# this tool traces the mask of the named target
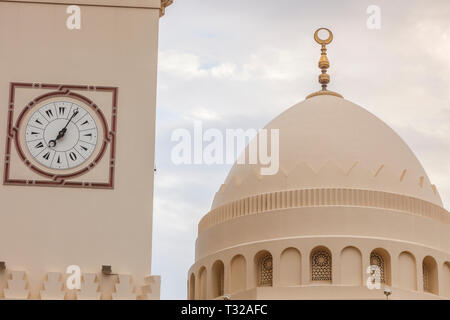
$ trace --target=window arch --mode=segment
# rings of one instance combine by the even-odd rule
[[[213,298],[216,298],[224,295],[224,265],[222,261],[218,260],[213,265],[212,269],[213,283],[212,282],[213,288],[212,286],[213,294]]]
[[[417,274],[416,261],[414,256],[411,252],[403,251],[399,256],[398,265],[399,275],[398,273],[400,288],[408,290],[417,290]]]
[[[385,270],[385,264],[384,260],[382,256],[375,252],[372,252],[370,258],[370,265],[373,265],[378,267],[380,271],[380,279],[381,283],[386,283]]]
[[[438,289],[438,275],[437,264],[435,260],[435,259],[430,256],[428,256],[424,258],[422,266],[423,268],[423,287],[424,291],[430,293],[435,294],[437,295],[439,290]]]
[[[311,254],[311,277],[312,281],[327,281],[332,282],[332,256],[330,252],[327,248],[320,247],[313,250]]]
[[[193,272],[190,277],[189,288],[189,299],[191,300],[195,300],[195,275]]]
[[[448,261],[444,263],[444,268],[443,273],[444,271],[443,278],[443,282],[444,286],[442,294],[447,297],[450,297],[450,261],[449,263]]]
[[[352,246],[348,246],[341,251],[340,260],[340,271],[341,277],[340,282],[344,285],[351,285],[355,286],[357,285],[361,285],[363,280],[362,265],[362,256],[360,250],[357,248]]]
[[[199,300],[206,300],[207,298],[207,271],[205,267],[202,267],[199,272],[198,277],[198,296]]]
[[[247,286],[247,262],[243,255],[238,255],[233,257],[231,261],[231,270],[230,274],[231,280],[230,285],[231,293],[235,293],[246,290]]]
[[[256,282],[258,287],[263,287],[272,286],[273,282],[273,259],[271,254],[267,251],[262,251],[255,256],[256,274],[257,280]]]
[[[390,257],[389,253],[385,250],[381,248],[377,248],[371,252],[370,258],[370,262],[369,260],[371,266],[376,266],[379,268],[380,272],[380,280],[381,284],[390,285],[391,285],[390,278],[391,280],[391,270]]]
[[[286,249],[281,253],[280,260],[280,286],[297,286],[301,285],[301,255],[298,249],[290,247]]]

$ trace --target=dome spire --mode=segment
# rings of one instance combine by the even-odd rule
[[[330,81],[330,76],[326,73],[330,65],[327,55],[327,49],[326,45],[330,44],[333,40],[333,33],[329,29],[325,28],[320,28],[314,33],[314,38],[317,43],[321,45],[321,57],[318,65],[322,72],[319,77],[319,82],[322,86],[322,90],[309,95],[307,99],[320,95],[331,95],[336,96],[342,98],[342,96],[335,92],[327,90],[327,86]],[[319,32],[323,30],[328,32],[328,39],[321,39],[319,36]]]

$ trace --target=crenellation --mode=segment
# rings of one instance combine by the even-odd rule
[[[92,273],[88,273],[83,275],[83,278],[82,287],[76,296],[77,296],[77,300],[100,300],[102,293],[99,289],[99,282],[97,274]]]
[[[115,286],[115,292],[112,293],[112,299],[115,300],[135,300],[137,299],[133,282],[131,275],[118,275],[118,281]]]
[[[42,300],[64,300],[65,296],[64,286],[62,274],[58,272],[51,272],[47,274],[43,284],[44,289],[40,291],[40,295]]]
[[[10,279],[7,282],[7,287],[4,291],[4,298],[7,300],[21,300],[28,299],[30,295],[28,288],[29,285],[27,276],[25,271],[11,271]]]

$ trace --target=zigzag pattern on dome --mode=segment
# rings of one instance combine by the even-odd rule
[[[352,188],[388,192],[418,198],[442,207],[442,202],[437,189],[426,176],[415,176],[406,168],[402,170],[393,170],[389,165],[380,163],[377,168],[368,168],[356,161],[350,166],[344,169],[331,160],[327,162],[316,171],[304,161],[298,161],[294,168],[287,169],[282,167],[276,175],[270,176],[260,176],[260,165],[237,165],[233,168],[234,174],[229,176],[216,194],[212,207],[214,209],[233,201],[255,195],[278,191],[317,188]],[[277,190],[272,189],[276,186]]]

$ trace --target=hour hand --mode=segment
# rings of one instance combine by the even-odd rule
[[[56,146],[58,140],[64,137],[65,134],[67,130],[68,129],[64,128],[60,131],[59,132],[57,136],[54,140],[49,141],[49,147],[53,148],[54,147]]]

